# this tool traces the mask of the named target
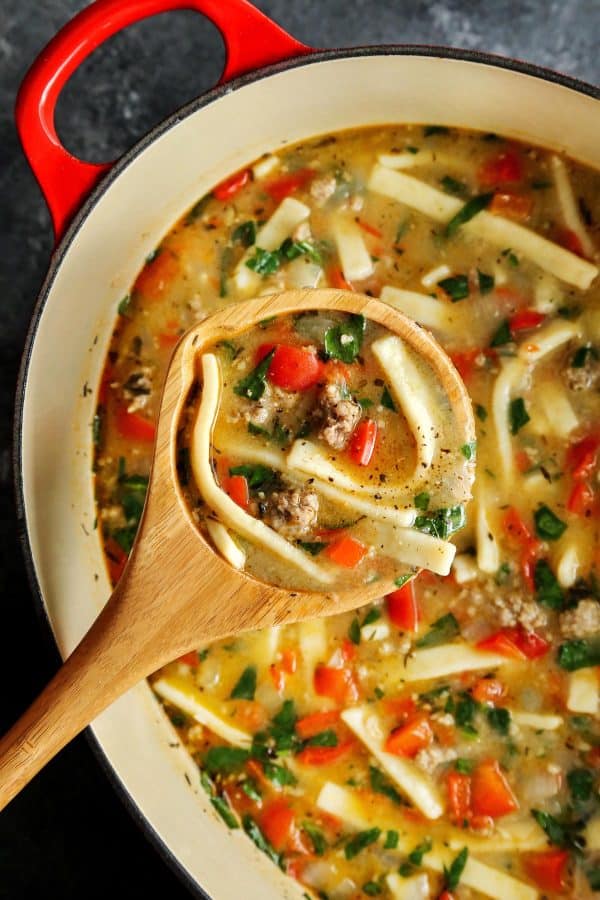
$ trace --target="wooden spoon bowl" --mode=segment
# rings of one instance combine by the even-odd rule
[[[311,310],[332,310],[363,315],[397,334],[430,366],[448,396],[455,419],[459,445],[470,443],[476,435],[469,396],[453,365],[430,334],[393,308],[365,295],[335,290],[299,290],[274,294],[229,307],[189,330],[174,350],[165,381],[146,502],[137,537],[124,573],[99,617],[48,686],[0,742],[0,809],[67,743],[114,700],[134,684],[168,662],[208,642],[245,631],[350,611],[390,592],[394,584],[381,581],[350,590],[317,592],[293,591],[262,582],[231,566],[210,547],[195,523],[181,491],[176,464],[178,431],[187,396],[196,378],[196,355],[222,340],[228,340],[269,317]]]

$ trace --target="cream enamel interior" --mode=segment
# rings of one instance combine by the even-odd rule
[[[303,64],[237,88],[182,118],[125,166],[80,225],[47,288],[47,298],[30,356],[24,398],[22,445],[23,496],[33,559],[44,602],[62,655],[70,653],[111,591],[94,523],[91,465],[91,424],[96,392],[84,397],[83,384],[97,386],[116,312],[116,307],[149,252],[184,210],[222,177],[281,144],[345,128],[395,121],[455,125],[499,132],[563,151],[592,166],[600,167],[600,119],[597,101],[563,86],[495,66],[443,58],[388,54],[360,55]],[[129,693],[93,723],[94,734],[131,799],[191,877],[216,900],[301,897],[302,888],[284,877],[239,831],[230,833],[206,803],[195,768],[181,751],[168,746],[174,733],[144,683]],[[194,786],[191,790],[185,778],[186,771]],[[236,864],[224,867],[235,856]]]

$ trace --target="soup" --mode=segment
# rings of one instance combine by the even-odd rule
[[[196,354],[197,380],[190,395],[179,440],[179,458],[189,463],[181,474],[192,514],[215,547],[233,565],[264,581],[293,589],[344,589],[379,580],[391,587],[420,565],[447,576],[456,548],[445,540],[465,522],[462,504],[470,498],[475,452],[459,422],[434,371],[398,335],[359,314],[309,310],[293,316],[273,316]],[[430,533],[434,522],[447,521],[444,540]],[[416,516],[415,500],[427,509]]]
[[[588,897],[600,886],[598,667],[600,663],[600,568],[598,458],[600,447],[600,298],[596,245],[600,215],[600,175],[560,156],[490,135],[435,127],[388,127],[332,135],[270,155],[213,188],[165,237],[121,303],[94,424],[98,514],[112,579],[117,579],[133,540],[143,503],[162,380],[173,345],[183,330],[223,306],[263,292],[328,285],[374,294],[433,331],[451,356],[471,394],[478,426],[474,499],[466,506],[466,526],[453,537],[457,550],[450,575],[420,573],[363,611],[225,640],[184,656],[156,674],[151,683],[199,768],[199,779],[228,828],[240,828],[311,896],[345,898]],[[418,522],[435,537],[447,537],[454,519],[428,515],[439,506],[423,489],[412,497]],[[372,400],[382,421],[393,415],[372,388],[352,396]],[[254,424],[274,435],[274,419]]]

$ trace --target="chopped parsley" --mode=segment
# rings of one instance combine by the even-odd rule
[[[512,435],[516,435],[522,427],[530,421],[530,417],[527,411],[523,397],[519,397],[511,400],[509,407],[509,414],[510,430]]]
[[[448,613],[432,623],[428,632],[420,640],[416,642],[416,646],[421,648],[426,647],[431,647],[448,642],[460,634],[460,629],[458,621],[452,613]]]
[[[583,826],[583,822],[564,819],[560,819],[545,812],[533,809],[531,811],[532,815],[536,821],[545,832],[551,844],[573,850],[577,851],[581,851],[585,845],[585,840],[581,833]]]
[[[323,832],[313,823],[307,820],[302,823],[302,828],[309,837],[313,847],[315,854],[319,856],[323,855],[328,845]]]
[[[559,539],[567,528],[566,523],[559,518],[547,505],[543,504],[534,512],[534,519],[536,531],[540,538],[550,540],[555,540]]]
[[[228,775],[241,769],[247,761],[250,755],[249,751],[243,748],[228,746],[216,746],[208,749],[203,760],[203,764],[207,771],[211,775]]]
[[[534,572],[534,582],[537,602],[546,607],[557,610],[562,609],[564,604],[564,594],[557,579],[546,560],[541,559],[537,561]]]
[[[320,554],[325,547],[327,546],[327,542],[311,541],[312,542],[299,541],[298,544],[299,547],[312,556],[316,556]]]
[[[488,414],[486,407],[478,403],[475,406],[475,413],[479,420],[483,422],[487,420]]]
[[[365,316],[352,314],[342,323],[336,325],[327,330],[324,337],[324,343],[325,351],[330,358],[338,359],[349,364],[355,360],[361,349],[366,327]]]
[[[393,802],[399,805],[405,805],[405,801],[388,778],[381,770],[374,766],[369,766],[369,772],[370,786],[372,791],[384,795]]]
[[[230,695],[231,699],[239,699],[254,700],[257,682],[257,671],[255,666],[247,666],[244,670],[234,687]]]
[[[448,868],[444,867],[444,875],[446,887],[448,891],[454,891],[458,886],[468,859],[469,850],[465,846],[456,857]]]
[[[430,501],[430,494],[424,491],[414,496],[414,504],[416,508],[422,511],[427,511]]]
[[[239,828],[239,823],[236,816],[227,802],[223,797],[219,796],[210,796],[210,802],[226,824],[231,829],[235,829]]]
[[[505,345],[513,340],[508,320],[504,320],[499,326],[492,337],[490,344],[491,347],[496,347]]]
[[[424,136],[427,137],[437,135],[445,135],[449,134],[449,128],[445,126],[435,125],[426,125],[423,130]]]
[[[478,277],[478,283],[480,294],[483,295],[490,293],[493,289],[495,285],[495,281],[494,276],[485,273],[478,269],[477,271]]]
[[[581,668],[596,666],[600,665],[600,639],[597,637],[585,639],[583,638],[568,641],[560,645],[558,652],[558,662],[561,667],[568,671],[575,671]]]
[[[229,468],[229,476],[241,476],[245,477],[251,490],[256,490],[263,489],[272,485],[278,478],[277,472],[261,464],[245,464]]]
[[[509,710],[501,707],[492,707],[487,709],[487,718],[489,726],[503,736],[507,736],[509,733],[511,718]]]
[[[434,511],[422,516],[417,516],[414,523],[414,527],[418,530],[444,540],[464,526],[466,520],[464,507],[461,505],[453,507],[445,508]]]
[[[254,244],[256,239],[256,224],[253,220],[249,220],[238,225],[234,230],[231,238],[234,243],[240,243],[243,247],[248,248]]]
[[[377,827],[359,832],[352,837],[345,845],[344,851],[346,859],[350,860],[354,858],[363,850],[377,841],[381,835],[381,829]]]
[[[404,585],[415,577],[415,572],[410,572],[399,576],[394,580],[394,583],[397,588],[403,587]]]
[[[448,295],[452,302],[457,302],[469,296],[469,287],[468,276],[463,274],[452,276],[443,279],[438,282],[438,286]]]
[[[585,345],[577,349],[572,358],[570,364],[572,368],[584,368],[589,360],[598,360],[599,356],[598,351],[590,345]]]
[[[574,768],[567,775],[567,782],[570,793],[575,805],[584,804],[592,798],[594,790],[594,776],[590,769],[583,768]]]
[[[260,850],[264,853],[275,863],[281,867],[282,865],[282,856],[277,852],[266,838],[257,823],[248,815],[244,816],[242,824],[245,832]]]
[[[129,315],[131,300],[132,299],[130,294],[126,294],[121,300],[118,305],[118,314],[126,317]]]
[[[466,184],[446,174],[440,181],[441,185],[446,192],[462,198],[466,197],[468,194],[468,188]]]
[[[461,446],[461,452],[465,459],[469,461],[474,458],[476,450],[476,441],[472,441]]]
[[[267,373],[275,353],[274,347],[250,373],[238,382],[234,387],[234,391],[237,395],[253,400],[258,400],[263,396],[266,386],[266,379]]]
[[[392,412],[396,412],[396,407],[393,399],[389,390],[387,386],[384,386],[381,397],[380,402],[383,407],[388,409],[392,411]]]
[[[492,199],[494,193],[490,192],[474,196],[465,203],[465,204],[447,224],[445,231],[447,237],[453,236],[458,230],[462,226],[472,219],[479,213],[488,206]]]

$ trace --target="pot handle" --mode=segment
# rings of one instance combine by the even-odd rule
[[[83,201],[102,176],[110,169],[113,163],[93,164],[82,161],[70,154],[59,140],[54,123],[55,108],[62,88],[79,65],[104,41],[127,26],[147,17],[167,11],[186,8],[195,10],[207,16],[220,31],[225,44],[226,60],[220,83],[262,66],[309,53],[311,49],[288,34],[247,0],[96,0],[65,25],[39,55],[24,78],[17,97],[15,113],[18,133],[26,156],[43,193],[51,215],[56,241],[61,238],[67,226]]]

